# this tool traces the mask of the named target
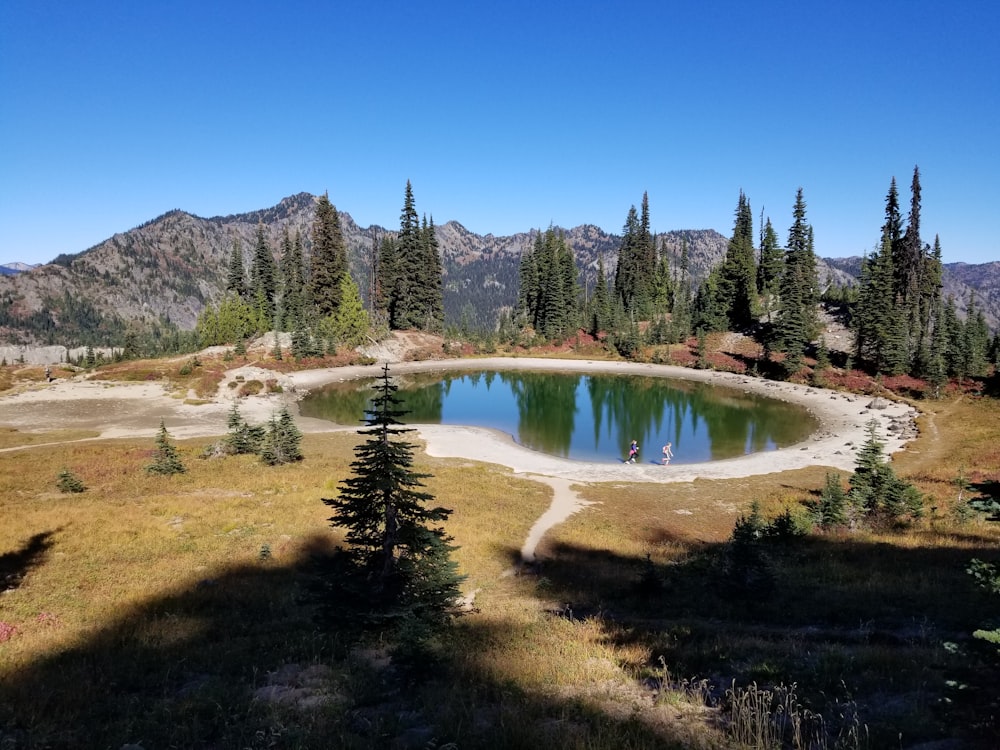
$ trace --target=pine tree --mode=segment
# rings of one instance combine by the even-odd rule
[[[398,264],[395,238],[387,234],[383,236],[379,245],[375,286],[374,308],[389,323],[396,318],[396,293],[398,273]]]
[[[420,241],[421,257],[417,265],[416,304],[416,319],[420,328],[429,331],[441,331],[444,323],[443,292],[443,271],[433,218],[429,220],[425,216],[422,222],[420,233]]]
[[[607,331],[611,324],[612,314],[611,309],[611,298],[608,286],[602,253],[598,258],[597,272],[594,292],[591,305],[592,311],[590,318],[590,334],[596,337],[601,331]]]
[[[648,195],[644,193],[642,204],[642,213],[637,212],[634,205],[630,207],[623,230],[623,235],[618,254],[618,261],[614,282],[615,295],[630,319],[648,319],[652,312],[652,283],[656,268],[656,260],[655,242],[650,231]]]
[[[57,476],[57,487],[59,491],[65,494],[74,494],[86,492],[86,487],[83,481],[76,475],[67,468],[63,468]]]
[[[928,359],[925,366],[925,375],[933,389],[934,398],[939,398],[941,394],[941,389],[948,381],[948,358],[949,344],[944,316],[944,305],[939,297],[935,305],[931,322],[932,328]]]
[[[688,239],[684,238],[682,242],[682,249],[678,277],[675,282],[675,289],[673,305],[671,312],[671,324],[673,331],[672,340],[677,341],[683,341],[692,333],[691,286],[689,267]]]
[[[266,464],[274,466],[303,460],[303,455],[300,448],[302,434],[298,429],[287,407],[283,407],[278,417],[272,416],[262,442],[260,449],[261,460]]]
[[[696,292],[692,307],[693,325],[694,329],[708,332],[713,331],[725,331],[728,325],[727,306],[722,285],[722,271],[721,266],[715,266],[699,286]]]
[[[395,242],[395,263],[394,284],[392,292],[390,328],[397,329],[419,328],[423,320],[422,311],[419,307],[420,284],[423,272],[421,265],[424,259],[424,253],[419,220],[415,207],[412,185],[408,179],[404,194],[404,202],[400,218],[400,229]]]
[[[971,289],[966,309],[966,318],[962,328],[962,335],[960,341],[961,354],[964,365],[963,369],[966,375],[976,377],[985,375],[990,340],[989,335],[989,330],[982,311],[976,304],[975,291]]]
[[[256,309],[262,324],[258,331],[264,331],[271,327],[274,319],[277,290],[277,271],[271,247],[266,238],[264,224],[258,225],[251,267],[250,280],[250,293],[251,303]]]
[[[346,528],[347,548],[339,551],[339,567],[326,581],[336,599],[328,602],[331,610],[347,611],[363,625],[432,628],[446,622],[459,593],[460,576],[450,554],[456,549],[441,525],[452,512],[442,507],[428,507],[434,496],[419,490],[428,475],[413,472],[412,444],[393,439],[406,431],[398,420],[404,415],[386,364],[367,416],[366,440],[355,449],[356,460],[352,464],[353,475],[340,482],[338,497],[322,501],[335,510],[330,525]]]
[[[652,286],[652,302],[654,311],[659,317],[673,308],[675,289],[675,284],[672,272],[669,254],[664,240],[661,240]]]
[[[311,274],[309,285],[309,298],[316,311],[318,317],[325,317],[335,312],[340,302],[341,276],[348,271],[346,247],[337,210],[331,203],[326,193],[318,199],[312,227],[312,241]]]
[[[370,322],[367,312],[364,308],[357,286],[349,274],[345,273],[341,279],[341,301],[337,311],[332,315],[332,324],[334,335],[339,342],[349,347],[355,347],[364,342],[370,328]]]
[[[812,228],[805,222],[806,206],[801,188],[798,188],[793,212],[794,222],[790,229],[780,287],[780,304],[775,325],[775,339],[778,347],[786,353],[784,367],[787,374],[792,374],[800,368],[806,347],[816,333],[818,326],[817,306],[819,298]]]
[[[915,487],[898,478],[883,453],[884,443],[878,436],[878,421],[872,418],[866,426],[867,437],[856,459],[855,470],[851,478],[848,500],[855,509],[867,517],[868,522],[878,526],[908,518],[918,518],[922,513],[923,499]]]
[[[764,302],[764,306],[769,322],[773,306],[773,301],[779,290],[779,283],[783,270],[784,257],[777,235],[768,217],[761,232],[760,247],[760,258],[757,271],[757,290]]]
[[[262,426],[252,426],[243,419],[239,412],[238,404],[235,400],[229,413],[227,422],[229,430],[224,441],[226,452],[237,455],[248,454],[255,454],[259,452],[266,432]]]
[[[719,292],[720,302],[725,305],[728,325],[731,330],[742,331],[747,330],[755,320],[757,273],[753,240],[752,215],[749,202],[741,190],[736,213],[733,235],[729,242],[726,255],[722,264],[719,277]]]
[[[578,322],[579,301],[579,288],[576,267],[572,252],[562,232],[557,233],[551,226],[546,232],[536,234],[533,250],[523,253],[519,273],[522,285],[519,295],[519,316],[539,334],[550,339],[562,339],[575,330]]]
[[[825,528],[840,526],[847,524],[847,495],[841,483],[839,475],[832,473],[827,473],[825,487],[821,493],[819,501],[813,511],[813,519],[816,525]]]
[[[248,298],[248,292],[242,247],[239,238],[233,240],[229,262],[226,286],[227,292],[245,300]]]
[[[280,331],[294,331],[298,326],[304,323],[305,305],[305,283],[301,235],[297,231],[294,241],[290,240],[286,229],[283,239],[280,272],[282,283]]]
[[[170,440],[170,436],[165,427],[162,418],[156,440],[156,447],[153,454],[152,461],[146,468],[147,473],[165,475],[184,473],[186,469],[181,460],[177,450]]]

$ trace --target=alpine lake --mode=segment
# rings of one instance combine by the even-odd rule
[[[722,460],[787,447],[804,440],[818,428],[818,422],[806,409],[786,402],[700,382],[647,376],[516,371],[426,372],[392,376],[404,424],[446,424],[481,427],[508,433],[522,446],[557,457],[578,461],[612,463],[625,461],[631,440],[639,442],[639,462],[660,464],[662,445],[672,443],[673,465]],[[352,427],[364,422],[378,380],[370,378],[334,383],[308,394],[300,404],[301,415]]]

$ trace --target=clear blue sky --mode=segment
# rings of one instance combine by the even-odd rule
[[[553,224],[570,227],[587,222],[618,234],[629,210],[648,190],[653,230],[712,228],[730,236],[740,189],[747,193],[756,221],[763,210],[785,241],[796,190],[802,186],[818,255],[839,257],[871,251],[878,239],[890,178],[896,177],[905,214],[913,168],[919,165],[923,190],[922,235],[927,243],[940,234],[945,262],[1000,260],[997,224],[1000,193],[1000,6],[996,1],[692,2],[671,1],[561,2],[270,1],[4,0],[0,9],[0,262],[39,262],[82,250],[176,207],[204,217],[263,209],[296,192],[323,193],[361,225],[397,227],[407,178],[413,183],[417,211],[441,223],[455,219],[476,233],[508,234]]]

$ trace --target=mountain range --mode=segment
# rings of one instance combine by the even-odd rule
[[[283,199],[274,207],[237,215],[203,218],[175,209],[131,230],[119,233],[80,253],[58,256],[53,262],[34,267],[11,263],[5,267],[16,273],[0,275],[0,343],[78,343],[59,338],[78,328],[79,319],[153,322],[167,320],[182,329],[192,329],[205,306],[218,303],[223,296],[231,247],[239,239],[248,265],[258,226],[263,225],[268,241],[277,254],[284,232],[301,234],[305,254],[309,258],[316,197],[304,192]],[[508,236],[475,235],[455,220],[435,227],[444,271],[445,319],[480,326],[491,324],[499,310],[516,303],[520,255],[532,246],[537,229]],[[954,295],[961,310],[974,288],[993,330],[1000,324],[1000,262],[984,264],[946,264],[944,276],[945,293]],[[692,282],[696,284],[725,256],[728,239],[715,230],[677,230],[658,235],[676,268],[686,241]],[[562,230],[580,266],[582,282],[588,294],[593,290],[599,257],[603,257],[608,279],[613,277],[620,237],[590,224]],[[393,230],[377,226],[359,227],[347,212],[338,211],[354,279],[367,297],[373,249],[384,234]],[[820,283],[855,284],[862,259],[819,259]]]

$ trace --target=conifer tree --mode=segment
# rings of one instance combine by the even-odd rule
[[[344,274],[341,279],[341,301],[337,311],[332,315],[332,325],[334,334],[339,342],[349,347],[354,347],[363,343],[370,329],[370,322],[367,312],[364,308],[357,286],[349,274]]]
[[[250,290],[251,304],[258,310],[259,316],[263,324],[260,331],[270,328],[274,319],[277,290],[277,271],[271,247],[266,238],[264,225],[260,223],[257,228],[255,244],[251,267],[251,276]]]
[[[229,260],[227,279],[226,286],[226,291],[244,300],[248,299],[248,292],[242,247],[239,238],[234,238]]]
[[[721,266],[715,266],[699,286],[696,292],[692,307],[693,327],[697,330],[709,332],[726,330],[728,323],[728,307],[726,303],[722,281],[722,271]]]
[[[261,460],[268,465],[278,465],[303,460],[303,455],[300,448],[302,434],[298,429],[287,407],[283,407],[278,417],[272,416],[262,442],[260,449]]]
[[[850,481],[849,502],[872,523],[877,526],[908,518],[918,518],[922,514],[923,498],[915,487],[897,477],[884,455],[884,443],[878,435],[878,421],[873,419],[866,424],[867,438],[856,458],[855,469]]]
[[[779,290],[779,283],[783,270],[783,253],[776,233],[768,216],[761,231],[760,248],[760,258],[757,271],[757,291],[763,300],[766,313],[770,323],[770,315],[774,308],[774,300]]]
[[[338,497],[322,501],[335,510],[330,525],[345,528],[347,548],[338,551],[340,564],[326,581],[334,597],[329,610],[341,609],[368,626],[411,626],[432,628],[446,622],[459,593],[459,584],[463,580],[451,558],[452,541],[441,525],[452,512],[442,507],[428,507],[434,497],[420,490],[427,475],[413,471],[413,445],[394,438],[411,430],[402,427],[398,419],[404,415],[386,364],[368,413],[368,428],[360,433],[368,438],[355,449],[356,460],[352,464],[353,475],[340,482]]]
[[[294,331],[298,326],[304,323],[305,305],[305,283],[301,235],[297,231],[294,241],[291,240],[286,229],[283,237],[280,270],[282,283],[280,331]]]
[[[396,318],[395,309],[397,279],[398,275],[398,264],[395,238],[388,234],[383,236],[379,244],[377,264],[377,274],[375,284],[375,294],[373,306],[390,324]]]
[[[944,316],[944,305],[939,297],[935,304],[931,323],[932,331],[928,357],[925,367],[925,375],[933,389],[934,398],[940,397],[942,387],[947,383],[948,375],[948,361],[949,343]]]
[[[238,404],[235,400],[228,415],[227,423],[229,430],[224,441],[226,451],[236,455],[259,453],[265,432],[263,427],[250,425],[242,417],[239,412]]]
[[[643,193],[641,216],[634,205],[630,207],[623,230],[614,282],[615,296],[625,310],[626,316],[632,319],[648,319],[652,312],[652,285],[657,263],[655,243],[650,230],[648,195]]]
[[[533,250],[523,253],[519,273],[522,285],[519,295],[519,313],[527,324],[532,326],[537,333],[547,338],[556,339],[569,335],[577,327],[579,290],[576,267],[572,252],[562,232],[557,233],[551,226],[546,232],[536,234]]]
[[[719,302],[725,306],[729,329],[737,331],[747,330],[755,321],[757,273],[753,240],[752,213],[746,195],[741,190],[736,213],[733,235],[729,242],[726,255],[723,261],[719,277]]]
[[[179,473],[184,473],[186,469],[181,460],[178,451],[171,441],[162,418],[156,440],[156,447],[153,454],[152,461],[146,468],[147,473],[165,475],[171,475]]]
[[[841,483],[839,475],[832,473],[827,473],[824,488],[820,495],[820,499],[813,511],[813,519],[818,526],[825,528],[840,526],[847,524],[847,495]]]
[[[404,194],[404,202],[400,218],[400,229],[396,239],[396,271],[392,305],[394,317],[390,322],[391,327],[396,329],[419,328],[421,321],[421,313],[418,308],[419,286],[422,271],[420,265],[424,255],[418,214],[416,212],[412,186],[408,179]]]
[[[968,302],[966,308],[966,317],[962,329],[962,335],[960,340],[961,356],[963,363],[963,369],[966,375],[975,377],[985,375],[990,340],[989,331],[981,308],[976,304],[975,291],[970,289]]]
[[[343,235],[337,209],[330,203],[329,196],[325,193],[317,201],[315,214],[312,226],[312,241],[311,274],[308,287],[310,302],[314,307],[318,317],[325,317],[335,312],[340,302],[341,276],[348,272],[346,245]]]
[[[785,262],[780,287],[780,304],[775,325],[775,334],[778,347],[786,353],[784,365],[787,374],[792,374],[800,367],[806,347],[815,334],[818,326],[817,306],[819,298],[812,228],[806,221],[806,206],[803,195],[803,190],[798,188],[793,213],[794,218],[785,252]]]
[[[598,258],[597,272],[594,292],[591,305],[592,309],[590,331],[592,335],[597,336],[600,332],[608,330],[612,321],[611,298],[608,286],[602,253]]]
[[[651,289],[653,310],[658,316],[671,311],[674,302],[675,284],[672,272],[669,254],[664,240],[661,241]]]
[[[671,324],[674,334],[671,338],[675,341],[683,341],[692,333],[691,286],[689,268],[689,257],[687,240],[685,237],[682,241],[682,248],[679,271],[675,286],[673,305],[671,312]]]
[[[57,476],[57,487],[59,491],[65,494],[73,493],[74,494],[85,492],[87,488],[84,483],[80,478],[67,468],[63,468]]]
[[[429,221],[425,215],[422,222],[420,234],[421,256],[416,269],[417,283],[415,288],[417,301],[416,308],[418,327],[429,331],[439,331],[443,328],[444,320],[443,295],[443,272],[433,216]]]

